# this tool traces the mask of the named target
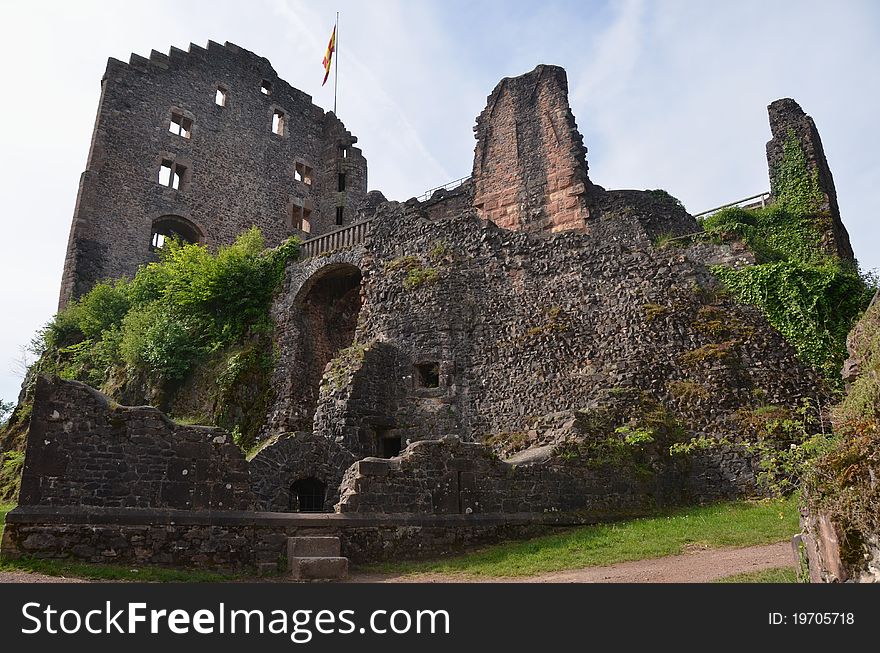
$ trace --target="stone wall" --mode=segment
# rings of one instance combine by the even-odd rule
[[[474,130],[477,141],[473,167],[474,203],[481,216],[506,229],[532,231],[555,231],[584,228],[589,214],[584,197],[590,184],[587,174],[586,151],[569,106],[566,72],[561,67],[540,65],[534,71],[518,77],[502,79],[488,98],[488,105],[478,118]]]
[[[300,432],[273,437],[264,443],[256,454],[251,457],[248,465],[251,487],[256,498],[256,510],[281,512],[296,511],[292,498],[292,487],[294,483],[303,479],[314,478],[325,484],[327,492],[323,509],[330,513],[339,498],[339,488],[344,472],[357,460],[350,452],[327,438],[307,432]]]
[[[410,444],[401,456],[391,459],[369,458],[357,462],[347,471],[342,483],[338,512],[439,514],[536,513],[575,511],[615,513],[640,513],[663,504],[665,499],[654,476],[641,478],[628,475],[625,470],[608,466],[591,468],[579,462],[568,464],[556,454],[539,461],[516,466],[499,460],[488,447],[481,444],[460,442],[456,437],[439,440],[426,440]]]
[[[455,438],[412,442],[398,458],[365,458],[350,467],[343,478],[337,511],[341,513],[447,514],[578,513],[587,515],[604,514],[644,514],[663,506],[685,502],[703,502],[742,496],[754,488],[754,469],[748,457],[733,451],[698,454],[688,458],[673,458],[664,452],[637,454],[631,458],[604,462],[579,458],[572,439],[558,445],[546,445],[507,461],[501,461],[488,446],[463,442]]]
[[[367,187],[367,162],[355,144],[356,140],[335,116],[314,105],[309,97],[280,78],[267,60],[235,45],[209,42],[207,49],[192,44],[188,53],[172,47],[169,56],[153,51],[148,59],[133,54],[128,64],[111,58],[102,81],[102,92],[86,170],[82,176],[71,229],[59,305],[88,291],[99,279],[132,276],[140,265],[156,258],[150,247],[154,221],[168,216],[211,248],[230,243],[242,232],[256,224],[273,247],[290,235],[305,235],[293,227],[291,213],[297,205],[312,211],[308,219],[312,235],[336,228],[336,207],[344,207],[343,224],[354,222]],[[160,165],[164,159],[186,167],[179,190],[158,184]],[[188,138],[169,132],[173,113],[192,121]],[[274,111],[285,114],[282,134],[272,133]],[[297,164],[309,167],[311,184],[295,179]],[[214,103],[218,87],[226,92],[225,107]],[[339,191],[339,174],[345,174],[345,191]],[[261,92],[262,83],[272,88],[269,94]]]
[[[768,109],[772,138],[766,146],[772,196],[775,201],[779,199],[780,190],[790,183],[783,165],[786,143],[792,140],[802,151],[805,161],[808,180],[816,185],[819,195],[816,199],[816,225],[822,236],[822,247],[826,253],[836,255],[845,260],[854,261],[854,255],[847,230],[841,220],[833,177],[827,162],[819,133],[812,118],[805,113],[796,101],[785,97],[770,104]]]
[[[210,512],[65,508],[48,509],[20,506],[8,514],[2,544],[3,556],[9,558],[28,557],[78,560],[97,563],[170,565],[231,572],[276,572],[286,570],[287,538],[295,536],[330,535],[341,537],[343,555],[356,564],[442,556],[461,551],[468,547],[547,532],[554,528],[593,523],[609,516],[533,515],[428,516],[388,515],[365,516],[332,514],[318,515],[220,511]]]
[[[340,437],[352,448],[357,430],[372,428],[377,404],[388,411],[383,427],[396,430],[403,442],[453,433],[469,441],[504,435],[528,447],[537,438],[529,435],[543,415],[584,409],[597,400],[608,401],[610,391],[643,393],[664,407],[688,434],[739,439],[743,430],[737,413],[768,403],[794,407],[802,397],[825,396],[819,376],[800,362],[795,352],[755,309],[729,300],[706,267],[678,248],[656,248],[636,212],[610,211],[592,219],[591,233],[566,232],[548,235],[506,231],[471,214],[429,220],[418,204],[380,206],[362,258],[363,302],[354,341],[367,349],[376,341],[394,354],[381,361],[361,356],[338,362],[349,378],[367,378],[383,391],[368,415],[363,412],[370,402],[360,393],[324,382],[316,414],[330,416],[315,427],[329,437]],[[435,387],[422,387],[418,366],[433,363],[438,369]],[[684,229],[687,224],[673,212],[669,227]],[[662,230],[662,215],[653,215],[653,230]],[[331,424],[344,425],[347,435],[327,430]],[[611,432],[624,423],[607,424]]]
[[[33,506],[92,506],[130,508],[167,508],[193,510],[249,509],[255,505],[249,485],[248,469],[243,454],[221,429],[176,424],[154,408],[118,406],[102,394],[81,383],[40,377],[37,381],[19,504]]]

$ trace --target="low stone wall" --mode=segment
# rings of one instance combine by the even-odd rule
[[[219,428],[178,425],[153,407],[128,407],[115,404],[102,394],[82,383],[40,377],[37,381],[19,503],[25,505],[153,508],[245,510],[254,505],[245,458],[226,432]]]
[[[695,453],[682,460],[654,456],[637,466],[623,464],[591,465],[549,445],[538,448],[531,459],[515,457],[511,462],[501,461],[486,445],[459,441],[456,437],[412,442],[401,456],[389,459],[369,458],[358,461],[346,472],[342,482],[337,512],[445,514],[513,513],[551,513],[559,511],[616,512],[643,511],[666,505],[693,502],[701,503],[752,495],[756,492],[753,463],[747,454],[733,447]]]
[[[365,515],[268,513],[237,511],[202,512],[170,510],[53,508],[20,506],[8,514],[2,544],[2,555],[9,558],[28,557],[78,560],[99,563],[173,565],[225,571],[284,570],[287,538],[298,535],[336,535],[342,539],[342,555],[357,563],[440,556],[459,551],[469,546],[542,533],[554,528],[607,521],[610,515],[541,514],[477,515]]]

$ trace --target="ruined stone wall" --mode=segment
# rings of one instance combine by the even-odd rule
[[[774,101],[768,108],[772,138],[766,146],[772,196],[774,200],[779,200],[781,190],[791,185],[792,181],[786,174],[784,163],[786,143],[792,140],[802,151],[806,164],[807,180],[815,186],[819,196],[815,199],[816,225],[822,236],[822,247],[826,253],[836,255],[845,260],[854,260],[854,255],[847,230],[841,220],[835,186],[818,131],[812,118],[805,113],[796,101],[787,98]]]
[[[290,235],[304,235],[292,227],[291,213],[295,204],[309,209],[312,235],[336,228],[336,206],[344,207],[343,224],[354,222],[367,188],[367,164],[353,137],[336,117],[311,103],[311,98],[280,78],[267,60],[235,45],[210,42],[206,50],[193,44],[188,52],[172,48],[169,56],[153,51],[149,59],[132,54],[129,64],[110,58],[102,83],[102,93],[86,170],[82,176],[71,229],[59,305],[86,293],[99,279],[133,275],[140,265],[154,259],[150,241],[155,220],[172,215],[211,248],[231,243],[241,232],[256,224],[273,247]],[[186,167],[179,190],[158,184],[159,168],[164,159]],[[192,121],[189,139],[169,131],[173,112]],[[295,179],[297,163],[311,167],[311,185]],[[276,110],[284,113],[284,129],[281,135],[272,132],[273,114]],[[214,103],[218,87],[226,92],[225,107]],[[339,191],[339,173],[345,173],[345,191]],[[269,95],[260,91],[263,82],[272,87]]]
[[[327,323],[323,320],[307,320],[309,313],[303,309],[312,289],[324,279],[339,274],[347,277],[359,270],[363,271],[363,259],[366,253],[362,245],[302,261],[290,263],[286,270],[282,289],[276,297],[271,310],[272,318],[275,325],[274,338],[280,354],[273,371],[272,378],[275,400],[267,415],[265,431],[268,435],[312,429],[321,378],[330,356],[337,353],[330,344],[331,335],[335,345],[344,347],[351,343],[358,314],[352,313],[356,299],[359,308],[361,298],[359,292],[348,292],[349,319],[344,321],[346,338],[341,340],[339,332],[334,333],[314,334],[314,326]],[[324,343],[324,357],[320,361],[313,355],[315,343]],[[322,311],[332,311],[334,307],[314,305],[314,311],[319,317]]]
[[[641,513],[667,502],[657,477],[639,478],[620,469],[587,467],[579,463],[566,464],[559,456],[520,465],[512,465],[501,461],[485,445],[462,442],[455,438],[412,443],[400,457],[389,459],[368,458],[357,462],[347,471],[341,487],[341,497],[337,508],[339,512],[442,514],[516,513],[540,513],[560,511],[582,511],[596,513]]]
[[[477,141],[473,168],[474,204],[482,216],[507,229],[538,232],[584,229],[589,213],[585,197],[590,184],[587,174],[586,152],[568,103],[566,73],[561,67],[540,65],[534,71],[518,77],[502,79],[488,98],[488,105],[478,118],[474,129]]]
[[[92,506],[130,508],[166,508],[196,510],[253,508],[254,500],[249,484],[247,464],[242,453],[225,432],[216,428],[178,425],[152,407],[127,407],[115,405],[100,393],[81,383],[40,377],[37,382],[19,504],[33,506]]]
[[[387,419],[406,441],[451,433],[478,440],[494,435],[520,442],[521,449],[541,442],[536,423],[543,415],[587,408],[595,401],[606,401],[611,390],[644,393],[675,416],[687,433],[737,438],[743,433],[736,411],[758,407],[762,402],[792,406],[801,398],[823,394],[818,376],[799,362],[794,351],[755,309],[728,300],[704,265],[690,260],[685,250],[655,248],[638,218],[621,212],[595,218],[591,234],[571,232],[543,235],[506,231],[468,214],[436,221],[427,219],[418,206],[387,205],[379,211],[362,262],[364,273],[363,304],[355,341],[367,345],[378,340],[395,350],[394,363],[366,369],[370,361],[349,360],[353,379],[361,373],[391,385]],[[357,428],[369,426],[354,403],[327,387],[318,403],[325,424],[344,424],[348,434],[332,433],[348,443],[357,442]],[[418,382],[417,365],[434,361],[440,370],[438,387],[424,389]]]

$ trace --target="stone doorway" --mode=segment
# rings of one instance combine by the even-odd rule
[[[314,477],[308,477],[296,481],[291,485],[290,494],[290,510],[293,512],[323,512],[326,495],[326,484]]]

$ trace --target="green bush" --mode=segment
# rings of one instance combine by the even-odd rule
[[[271,328],[269,309],[274,294],[282,280],[285,263],[298,254],[299,240],[290,239],[274,250],[265,250],[262,234],[255,227],[239,236],[235,243],[212,254],[203,246],[171,240],[160,251],[161,260],[141,267],[133,279],[99,283],[91,291],[59,313],[43,332],[44,361],[51,361],[45,370],[100,386],[110,366],[122,364],[132,371],[144,371],[159,383],[183,379],[197,361],[244,338],[249,333],[268,333]]]

